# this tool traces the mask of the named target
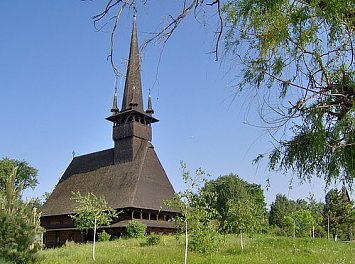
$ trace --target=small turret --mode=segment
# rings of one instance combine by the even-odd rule
[[[130,107],[133,108],[137,107],[138,105],[138,104],[135,97],[135,91],[136,93],[135,89],[136,90],[135,86],[133,86],[132,98],[130,103],[129,104]]]
[[[151,116],[153,113],[154,115],[154,111],[152,107],[151,97],[149,94],[148,101],[148,107],[146,111],[147,114]]]
[[[119,112],[119,110],[117,106],[117,92],[115,88],[115,92],[114,94],[112,107],[110,111],[114,114]]]

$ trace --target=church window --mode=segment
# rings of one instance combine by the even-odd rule
[[[151,214],[150,216],[150,220],[158,220],[157,217],[157,215],[155,214]]]
[[[142,219],[144,219],[149,220],[149,216],[148,213],[143,213],[142,215]]]

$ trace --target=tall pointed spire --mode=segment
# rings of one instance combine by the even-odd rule
[[[138,43],[136,21],[136,16],[134,16],[131,38],[130,50],[128,63],[124,91],[122,103],[122,111],[124,111],[131,108],[131,103],[133,99],[136,107],[135,110],[142,112],[144,112],[143,109],[142,88],[141,84],[140,65],[139,52]]]
[[[115,93],[112,110],[112,113],[109,117],[105,118],[113,123],[113,132],[112,136],[115,145],[114,150],[114,163],[120,163],[134,160],[143,142],[151,142],[152,138],[152,129],[151,124],[159,121],[153,115],[154,112],[152,106],[151,97],[148,98],[148,106],[147,111],[143,111],[143,102],[140,69],[140,65],[136,23],[136,18],[134,18],[131,38],[131,42],[124,90],[122,102],[122,107],[119,112],[116,105],[117,103],[117,96]]]

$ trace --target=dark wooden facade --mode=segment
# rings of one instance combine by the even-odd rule
[[[142,209],[136,208],[124,208],[117,218],[114,218],[110,226],[102,226],[98,227],[98,234],[104,230],[111,235],[111,238],[118,238],[125,235],[127,225],[130,220],[137,220],[147,225],[147,234],[157,233],[158,234],[167,234],[175,231],[175,225],[169,221],[171,219],[176,216],[176,213]],[[41,218],[41,226],[45,228],[46,231],[43,237],[43,241],[46,247],[55,247],[64,245],[68,241],[82,242],[93,241],[93,234],[92,230],[83,233],[76,229],[71,218],[67,215],[57,215],[55,216],[47,216]]]
[[[151,142],[152,138],[152,129],[151,124],[158,121],[153,115],[151,97],[148,98],[148,107],[146,111],[143,110],[143,105],[136,23],[134,19],[126,78],[121,110],[117,106],[117,96],[115,92],[111,114],[107,119],[113,123],[113,134],[114,148],[76,157],[71,162],[47,201],[42,208],[41,224],[45,229],[44,242],[47,247],[62,246],[66,241],[85,242],[92,239],[92,233],[82,234],[75,228],[70,217],[76,205],[71,198],[73,192],[79,192],[83,194],[90,192],[105,198],[109,206],[119,211],[123,211],[118,218],[114,219],[110,226],[99,227],[99,232],[103,229],[114,237],[119,237],[124,234],[129,220],[136,219],[146,224],[148,233],[170,233],[175,231],[175,226],[169,220],[179,213],[164,206],[164,202],[174,197],[174,190],[162,166]]]

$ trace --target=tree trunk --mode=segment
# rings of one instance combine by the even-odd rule
[[[92,256],[93,260],[95,261],[95,246],[96,234],[97,220],[95,216],[94,224],[94,228],[93,241]]]
[[[294,220],[293,225],[293,239],[295,239],[296,225]]]
[[[314,240],[315,236],[315,228],[313,224],[312,231],[312,237]]]
[[[188,246],[188,229],[187,229],[188,227],[186,219],[185,220],[185,249],[184,264],[188,263],[187,262]]]
[[[242,252],[244,250],[243,239],[243,233],[241,230],[240,235],[241,248]]]
[[[328,215],[327,224],[327,238],[329,241],[330,231],[330,220]]]

